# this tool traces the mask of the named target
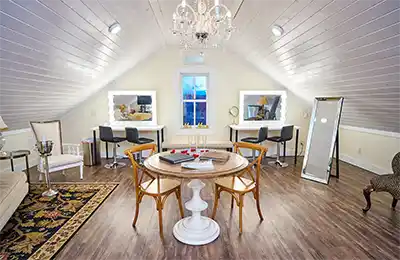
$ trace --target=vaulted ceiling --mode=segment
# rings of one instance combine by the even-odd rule
[[[345,96],[342,124],[396,132],[400,132],[400,0],[220,0],[234,12],[234,24],[237,28],[230,41],[225,45],[226,49],[238,54],[298,95],[311,101],[315,95]],[[42,120],[60,116],[124,72],[165,45],[175,45],[179,42],[170,33],[172,14],[179,0],[0,0],[0,113],[11,129],[26,128],[30,119]],[[124,29],[116,35],[108,33],[108,27],[117,20]],[[285,33],[279,37],[272,35],[271,28],[275,23],[282,26]]]

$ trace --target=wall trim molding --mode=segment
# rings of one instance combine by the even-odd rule
[[[385,131],[381,130],[372,129],[368,128],[358,127],[346,125],[340,125],[340,128],[354,131],[363,132],[373,134],[390,137],[399,138],[400,138],[400,133],[394,132]]]
[[[31,132],[31,128],[22,128],[24,129],[20,129],[7,131],[2,132],[2,134],[4,137],[9,136],[15,135],[27,132]]]
[[[391,170],[389,171],[386,169],[379,166],[363,160],[359,158],[355,158],[350,156],[346,154],[340,154],[340,160],[341,160],[348,163],[358,167],[372,172],[379,175],[388,174],[393,172]]]

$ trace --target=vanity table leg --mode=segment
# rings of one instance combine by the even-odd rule
[[[296,166],[297,162],[297,157],[298,147],[298,143],[299,129],[296,129],[296,134],[295,141],[296,139],[295,144],[295,154],[294,163]]]
[[[94,165],[97,165],[97,152],[96,137],[96,130],[93,130],[93,152],[92,156]]]
[[[11,158],[10,161],[11,167],[11,171],[14,171],[14,167],[13,158]]]
[[[106,148],[106,159],[109,159],[108,152],[108,142],[105,142]]]
[[[220,233],[220,228],[218,224],[213,220],[207,217],[201,215],[201,212],[208,208],[208,203],[202,200],[200,195],[200,191],[204,188],[205,184],[201,180],[197,179],[193,179],[187,186],[192,190],[193,194],[191,200],[185,203],[185,208],[192,212],[191,216],[180,220],[174,225],[173,232],[175,238],[183,243],[191,245],[202,245],[210,243],[218,237]]]
[[[160,141],[160,132],[161,131],[157,130],[157,149],[159,154],[161,150]]]
[[[230,141],[233,142],[233,130],[230,126]]]
[[[238,130],[236,130],[235,133],[235,142],[238,142]]]

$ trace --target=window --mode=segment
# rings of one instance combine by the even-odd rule
[[[183,124],[196,125],[200,124],[207,125],[207,100],[208,74],[181,74],[182,101],[183,111]]]

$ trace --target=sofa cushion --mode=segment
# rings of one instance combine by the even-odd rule
[[[2,208],[5,200],[12,192],[18,185],[26,183],[27,179],[26,174],[23,172],[2,172],[4,173],[0,173],[0,204]]]
[[[14,212],[17,209],[21,202],[28,192],[28,183],[26,182],[27,178],[25,173],[21,172],[8,172],[4,173],[0,173],[0,230],[5,226],[7,222]]]

